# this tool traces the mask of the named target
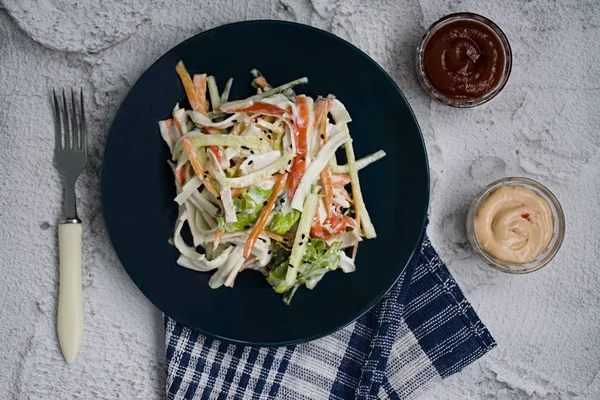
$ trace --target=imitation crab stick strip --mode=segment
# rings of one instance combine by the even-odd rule
[[[175,126],[173,123],[173,119],[168,119],[164,121],[164,125],[166,128],[167,135],[168,139],[171,144],[172,147],[175,148],[174,147],[181,136],[180,136],[175,128]]]
[[[268,103],[258,101],[249,106],[226,111],[232,113],[256,113],[264,115],[279,117],[283,117],[287,112],[285,109],[275,105]]]
[[[342,188],[351,182],[351,178],[349,175],[345,174],[333,174],[332,176],[331,174],[332,186],[335,188]]]
[[[311,236],[322,239],[325,237],[322,225],[320,221],[320,214],[318,209],[317,207],[311,228],[310,232]]]
[[[203,183],[209,191],[211,193],[216,197],[219,196],[218,192],[208,178],[208,175],[204,168],[200,162],[197,156],[196,151],[190,138],[186,137],[182,138],[184,150],[191,164],[193,169],[197,176],[201,179]]]
[[[253,79],[253,83],[255,84],[262,89],[268,88],[270,86],[267,82],[265,78],[263,76],[259,76]]]
[[[224,232],[224,229],[217,229],[215,233],[215,237],[212,245],[212,249],[215,250],[216,250],[219,244]]]
[[[251,232],[246,242],[244,249],[243,257],[247,258],[250,254],[255,243],[263,229],[269,217],[275,206],[276,201],[278,197],[285,185],[288,174],[283,172],[279,177],[275,185],[266,205],[262,209],[260,215]]]
[[[319,98],[317,101],[316,107],[318,111],[317,117],[315,123],[315,133],[319,135],[320,148],[326,143],[326,139],[327,116],[333,104],[333,100],[323,98]],[[331,178],[331,173],[326,165],[320,173],[326,212],[330,213],[332,212],[333,198],[333,188]]]
[[[221,158],[218,146],[211,146],[206,150],[211,152],[215,158],[215,159],[220,166],[221,162]]]
[[[185,180],[186,174],[186,164],[183,164],[180,168],[176,169],[176,178],[179,183],[183,185]]]
[[[174,125],[176,129],[178,137],[178,139],[183,136],[183,127],[181,124],[180,120],[176,117],[174,112],[173,119]]]
[[[204,110],[204,105],[198,95],[194,84],[191,78],[182,61],[180,61],[176,67],[176,71],[180,78],[184,87],[187,96],[191,106],[194,111],[199,111]]]
[[[330,172],[326,165],[321,172],[320,176],[321,178],[321,182],[323,189],[323,198],[325,203],[325,207],[328,213],[332,212],[333,198],[333,188],[332,186]]]
[[[208,102],[206,98],[207,78],[207,74],[195,74],[193,77],[193,84],[197,96],[201,106],[201,110],[194,110],[197,111],[201,111],[206,116],[209,108]]]
[[[297,129],[295,137],[296,145],[296,155],[293,161],[290,173],[290,177],[288,185],[288,196],[291,200],[306,169],[306,159],[308,147],[307,139],[308,125],[310,118],[310,105],[307,97],[303,95],[298,95],[296,99],[298,117],[296,123],[296,127]]]

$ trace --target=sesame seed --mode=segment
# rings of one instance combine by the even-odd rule
[[[303,242],[299,242],[299,246],[302,246],[303,244]]]
[[[242,149],[246,150],[250,149],[249,148],[245,146],[241,146]]]
[[[217,200],[221,200],[221,196],[217,196],[216,198]]]
[[[269,249],[268,254],[271,254],[272,252],[272,250],[270,250]]]
[[[325,139],[325,138],[324,134],[322,134],[320,135],[321,139]]]
[[[264,201],[263,205],[266,206],[268,203],[268,201]]]
[[[251,149],[250,152],[253,156],[254,152],[253,149],[252,151]]]
[[[289,242],[289,238],[283,238],[284,243],[285,242]]]
[[[269,133],[267,136],[270,141],[272,138],[272,137]]]
[[[302,234],[301,237],[301,239],[304,239],[305,238],[305,234]]]
[[[252,165],[253,164],[253,160],[250,160],[248,163],[248,165]]]

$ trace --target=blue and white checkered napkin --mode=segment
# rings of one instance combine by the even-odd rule
[[[167,399],[328,399],[399,399],[413,398],[433,383],[459,371],[494,347],[495,341],[482,323],[426,237],[419,254],[413,259],[396,286],[388,293],[381,303],[352,324],[329,336],[301,345],[277,348],[257,348],[238,346],[214,340],[193,332],[170,318],[165,316],[167,371]]]

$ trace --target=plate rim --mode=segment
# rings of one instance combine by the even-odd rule
[[[239,21],[219,25],[198,33],[178,43],[166,51],[149,66],[143,72],[129,88],[115,112],[107,134],[107,138],[102,155],[102,162],[100,174],[100,199],[103,221],[108,238],[120,264],[140,292],[164,315],[181,324],[192,331],[217,340],[236,345],[259,347],[279,347],[307,343],[332,334],[346,327],[360,318],[381,302],[384,297],[398,282],[419,250],[425,233],[431,196],[431,179],[428,153],[421,127],[411,106],[401,89],[387,71],[365,52],[352,43],[328,31],[305,24],[289,21],[266,19]],[[133,88],[138,84],[151,69],[169,55],[172,51],[199,36],[208,35],[216,30],[237,25],[258,25],[264,23],[278,25],[296,26],[323,34],[363,56],[381,71],[387,80],[404,101],[410,115],[414,121],[418,132],[423,150],[425,162],[426,189],[423,213],[423,220],[419,229],[419,238],[413,246],[410,256],[392,283],[382,291],[354,317],[345,323],[309,337],[280,341],[274,341],[260,342],[229,338],[222,335],[209,332],[204,329],[193,326],[184,320],[167,315],[145,292],[133,278],[128,269],[121,260],[121,256],[114,243],[112,235],[106,220],[105,196],[105,189],[107,185],[105,156],[114,135],[112,133],[123,105],[129,97]]]

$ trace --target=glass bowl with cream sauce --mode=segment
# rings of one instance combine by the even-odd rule
[[[467,216],[467,236],[474,250],[491,266],[504,272],[520,274],[536,271],[549,263],[560,249],[565,233],[565,217],[561,206],[555,195],[543,185],[531,179],[519,177],[509,177],[496,181],[485,187],[472,203]]]

